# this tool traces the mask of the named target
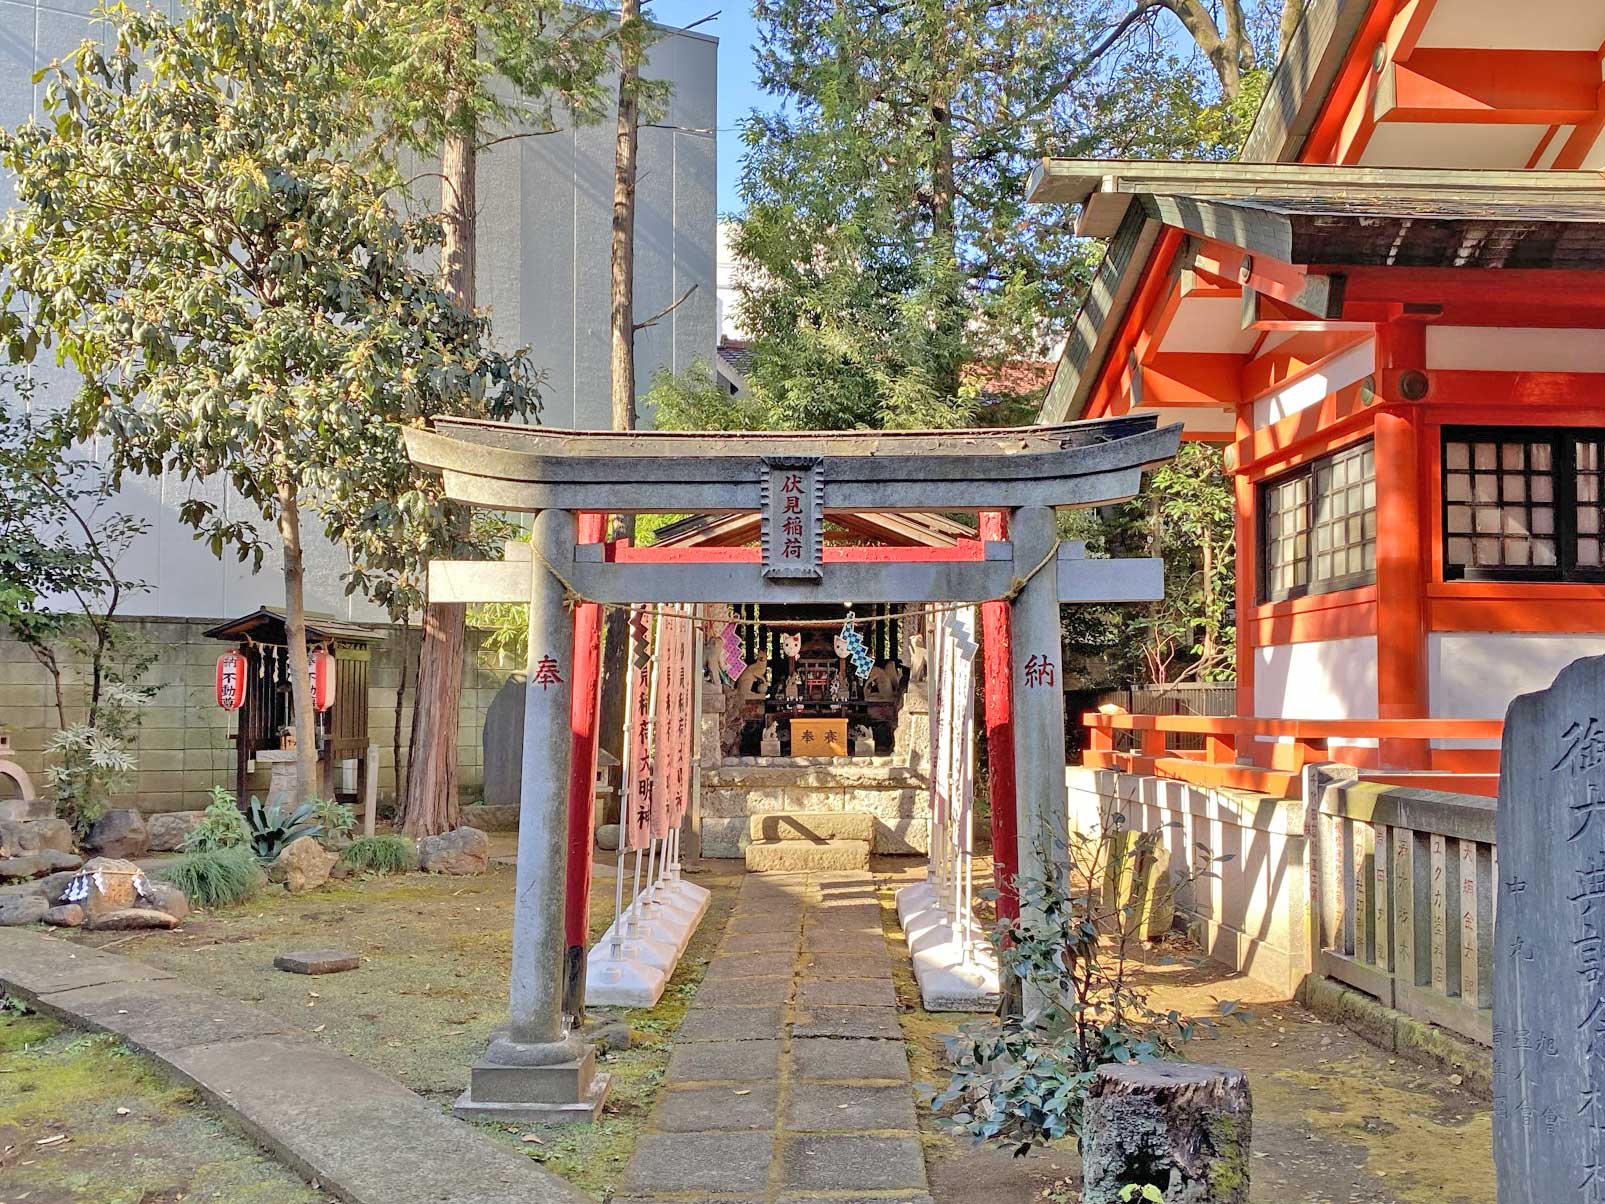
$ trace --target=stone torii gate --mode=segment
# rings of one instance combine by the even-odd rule
[[[818,603],[852,605],[1009,602],[1012,634],[1012,698],[1020,876],[1039,877],[1041,857],[1065,824],[1064,733],[1059,604],[1151,600],[1163,596],[1162,564],[1158,559],[1098,560],[1057,539],[1055,508],[1102,505],[1137,493],[1143,469],[1175,455],[1181,427],[1156,428],[1157,417],[1144,415],[1054,426],[925,432],[676,433],[571,431],[452,419],[404,433],[412,461],[442,473],[448,498],[489,509],[536,513],[529,557],[493,562],[433,562],[428,580],[431,601],[529,603],[529,653],[508,1028],[495,1034],[455,1109],[460,1116],[510,1120],[595,1119],[607,1091],[607,1077],[594,1074],[594,1051],[567,1027],[563,1007],[572,695],[575,653],[570,604]],[[762,559],[749,563],[616,563],[603,544],[577,542],[575,513],[759,512],[762,517]],[[824,518],[833,511],[1008,511],[1011,542],[988,541],[981,558],[887,563],[824,556]]]

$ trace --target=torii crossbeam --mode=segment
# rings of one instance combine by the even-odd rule
[[[1164,588],[1158,559],[1096,560],[1058,539],[1054,508],[1102,505],[1135,495],[1144,469],[1175,455],[1181,427],[1158,429],[1153,415],[1054,426],[910,432],[696,433],[584,432],[451,419],[404,433],[413,462],[442,472],[448,497],[485,508],[536,513],[529,555],[498,562],[433,562],[429,597],[440,602],[529,602],[529,644],[509,1028],[494,1037],[456,1108],[460,1115],[518,1120],[593,1119],[602,1105],[606,1080],[593,1074],[593,1051],[564,1027],[564,916],[574,648],[568,602],[635,603],[969,603],[1007,600],[1012,621],[1012,693],[1017,797],[1028,801],[1017,821],[1020,876],[1040,877],[1042,856],[1065,824],[1064,733],[1059,604],[1156,600]],[[759,512],[762,550],[752,560],[705,564],[612,561],[604,545],[576,543],[575,511],[626,513]],[[890,563],[823,546],[824,519],[833,511],[922,511],[1008,511],[1010,542],[988,541],[983,556]]]

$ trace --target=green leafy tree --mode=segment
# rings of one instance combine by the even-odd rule
[[[50,346],[83,380],[71,410],[80,432],[108,435],[113,469],[222,480],[239,496],[226,510],[198,495],[186,500],[180,514],[219,556],[225,548],[261,564],[263,527],[275,527],[282,546],[290,677],[297,723],[298,789],[312,793],[315,756],[304,613],[303,513],[322,516],[327,535],[361,548],[383,508],[420,523],[439,502],[406,462],[397,426],[451,413],[506,417],[528,413],[537,401],[526,362],[491,349],[484,320],[459,305],[420,265],[441,243],[439,222],[400,220],[389,202],[401,181],[372,147],[370,112],[350,83],[375,37],[374,11],[358,0],[196,0],[182,20],[116,6],[106,10],[108,33],[44,73],[44,118],[0,135],[0,163],[14,178],[19,203],[0,227],[0,258],[9,270],[0,293],[0,335],[14,360]]]
[[[439,184],[442,235],[439,258],[440,287],[467,313],[477,305],[478,156],[496,145],[597,121],[606,109],[605,70],[630,44],[601,7],[543,0],[376,0],[376,37],[369,45],[352,87],[369,107],[382,141],[438,163],[438,170],[420,172],[410,183],[431,180]],[[396,766],[402,830],[418,835],[439,833],[459,824],[457,727],[465,645],[466,606],[427,601],[422,572],[401,573],[382,562],[386,542],[381,533],[370,550],[384,573],[404,586],[390,602],[391,616],[402,624],[419,608],[424,614],[406,778],[402,778],[399,727],[406,682],[405,669],[397,698]],[[486,554],[479,530],[463,507],[438,501],[426,526],[433,556],[467,560]]]
[[[1235,626],[1232,619],[1235,596],[1234,502],[1230,480],[1222,470],[1220,449],[1202,442],[1184,442],[1175,459],[1146,474],[1144,492],[1130,501],[1098,510],[1070,512],[1061,519],[1062,536],[1084,540],[1093,556],[1159,556],[1165,565],[1165,597],[1157,603],[1074,607],[1064,610],[1064,635],[1070,666],[1088,681],[1103,685],[1228,680],[1235,670]]]

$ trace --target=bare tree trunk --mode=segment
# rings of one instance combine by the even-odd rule
[[[64,694],[61,671],[54,653],[46,648],[31,646],[30,650],[38,662],[51,675],[54,697],[54,704],[58,718],[58,730],[65,730],[68,725],[65,712]]]
[[[283,568],[285,587],[285,620],[287,656],[296,743],[296,803],[304,802],[316,792],[315,712],[310,680],[304,599],[304,568],[297,495],[293,483],[282,480],[278,484],[279,528],[283,544]]]
[[[633,298],[641,20],[641,0],[622,0],[620,15],[621,29],[611,243],[610,372],[612,429],[634,430],[637,422],[634,352],[635,331]],[[600,746],[622,762],[625,686],[628,670],[627,614],[621,610],[609,610],[604,621],[598,729]],[[610,540],[634,536],[634,517],[615,515],[608,534]]]
[[[397,644],[400,674],[395,694],[395,709],[392,740],[393,748],[393,767],[395,778],[395,811],[398,823],[405,810],[406,784],[406,765],[403,758],[403,716],[411,667],[414,660],[408,616],[404,615],[397,625]],[[410,734],[409,730],[409,754],[410,750]]]
[[[621,31],[616,137],[611,244],[611,313],[610,368],[612,395],[612,424],[614,430],[633,430],[636,425],[636,384],[634,358],[634,320],[633,295],[638,130],[641,0],[622,0],[620,13]]]
[[[412,741],[400,827],[408,835],[434,835],[459,826],[461,816],[458,795],[458,727],[466,627],[466,605],[435,603],[426,605],[416,687]],[[441,270],[443,288],[466,312],[475,306],[476,200],[475,138],[472,126],[458,115],[443,143],[441,161],[443,234]]]
[[[1305,10],[1305,0],[1285,0],[1280,20],[1278,58],[1285,53],[1292,40]]]
[[[1224,37],[1208,5],[1201,0],[1142,0],[1142,8],[1157,6],[1172,12],[1180,21],[1199,49],[1209,60],[1220,82],[1224,98],[1228,101],[1236,100],[1240,92],[1242,71],[1253,65],[1253,50],[1246,31],[1240,0],[1224,0],[1226,33]]]

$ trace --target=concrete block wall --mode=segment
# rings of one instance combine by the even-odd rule
[[[233,789],[235,779],[234,718],[216,707],[213,692],[216,658],[230,646],[201,634],[222,619],[130,619],[129,629],[150,642],[157,659],[143,681],[157,690],[143,710],[133,746],[138,763],[130,791],[117,802],[150,813],[204,807],[213,784]],[[45,749],[59,726],[49,674],[23,644],[0,637],[0,722],[9,730],[16,760],[44,794]],[[512,670],[488,663],[478,652],[478,635],[470,629],[459,722],[460,778],[464,799],[477,799],[483,779],[482,730],[485,709]],[[369,675],[370,738],[379,750],[381,798],[394,796],[395,772],[392,741],[396,710],[395,688],[401,672],[400,650],[392,638],[375,638]],[[68,723],[82,721],[86,666],[81,660],[62,657]],[[408,702],[402,713],[403,752],[410,728],[412,687],[409,683]],[[259,772],[247,788],[265,794],[268,775]],[[390,637],[393,628],[375,626],[375,637]],[[416,631],[409,645],[416,649]]]
[[[1171,780],[1072,766],[1066,768],[1070,830],[1092,834],[1115,813],[1123,814],[1131,831],[1159,833],[1169,856],[1173,879],[1185,877],[1190,869],[1207,868],[1211,874],[1177,890],[1177,907],[1210,957],[1292,997],[1313,967],[1310,909],[1311,891],[1305,804],[1300,800],[1275,799],[1243,791],[1206,789]]]

